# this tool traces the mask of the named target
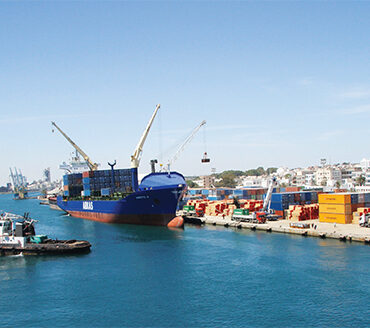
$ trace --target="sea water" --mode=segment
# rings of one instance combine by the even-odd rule
[[[20,214],[30,211],[30,216],[39,221],[36,225],[36,233],[59,239],[81,239],[90,241],[92,245],[91,253],[77,256],[20,256],[0,257],[0,327],[210,327],[370,327],[369,297],[370,293],[370,246],[357,243],[345,243],[341,241],[209,226],[205,227],[185,226],[185,230],[170,230],[164,227],[155,227],[105,224],[66,216],[61,212],[39,204],[38,200],[13,200],[11,195],[0,195],[0,209]]]

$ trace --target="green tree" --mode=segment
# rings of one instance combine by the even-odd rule
[[[362,173],[359,177],[357,177],[356,181],[359,186],[361,186],[365,185],[366,179],[363,175]]]
[[[267,168],[266,173],[267,174],[269,175],[274,173],[277,172],[277,168],[273,167],[269,168]]]
[[[236,179],[234,174],[230,173],[226,174],[224,174],[221,179],[222,180],[217,183],[216,182],[216,187],[224,187],[235,188],[236,186]]]
[[[199,186],[198,184],[191,180],[186,180],[186,184],[187,184],[189,188],[198,188]]]
[[[266,174],[266,173],[263,167],[258,167],[257,170],[258,176]]]
[[[338,181],[336,181],[336,185],[337,189],[339,189],[341,185],[341,183],[338,179]]]

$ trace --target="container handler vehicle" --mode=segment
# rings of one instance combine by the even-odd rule
[[[243,222],[257,223],[261,224],[267,221],[275,221],[279,219],[278,215],[274,214],[274,211],[270,209],[270,203],[273,190],[276,184],[276,177],[273,177],[270,181],[268,190],[261,210],[256,212],[251,213],[246,209],[235,209],[232,216],[232,220]]]
[[[359,224],[361,227],[365,227],[370,228],[370,213],[363,213],[363,216],[362,214],[360,221],[359,219]]]

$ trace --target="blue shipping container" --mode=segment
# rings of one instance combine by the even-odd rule
[[[104,196],[109,196],[110,194],[110,188],[102,188],[101,191],[101,195]]]

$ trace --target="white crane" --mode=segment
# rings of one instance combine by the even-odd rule
[[[155,109],[150,120],[149,121],[147,126],[143,133],[139,142],[136,147],[134,152],[131,156],[131,167],[134,168],[138,168],[139,166],[143,148],[145,142],[155,117],[160,107],[160,104],[158,104]]]
[[[266,195],[263,205],[262,212],[265,212],[270,210],[270,202],[274,187],[275,187],[276,183],[276,177],[272,177],[272,178],[270,181],[269,187],[267,192]]]
[[[167,166],[169,172],[172,164],[176,161],[181,153],[184,149],[187,144],[191,142],[195,135],[199,130],[200,128],[206,124],[206,122],[204,119],[200,124],[195,127],[190,134],[181,145],[178,149],[174,156],[168,161]]]
[[[75,143],[69,138],[67,134],[62,131],[56,124],[55,122],[51,122],[54,127],[64,136],[67,140],[76,150],[76,152],[80,153],[86,162],[88,166],[91,171],[97,170],[98,166],[98,164],[91,161],[91,160],[85,152]],[[53,131],[54,133],[54,130]]]

